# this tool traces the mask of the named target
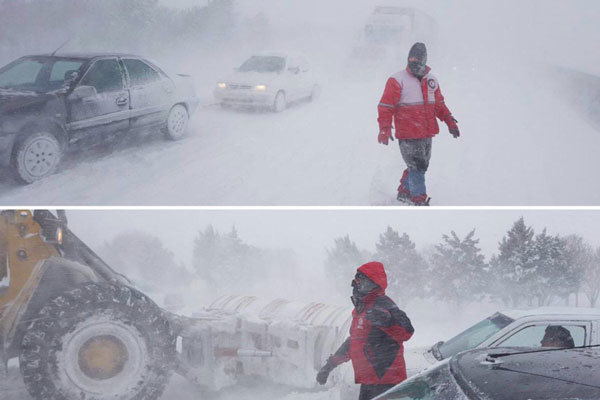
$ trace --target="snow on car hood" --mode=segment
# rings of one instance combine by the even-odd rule
[[[0,114],[9,114],[27,109],[28,107],[32,107],[43,104],[55,95],[53,93],[39,94],[35,92],[27,91],[19,91],[3,89],[0,89]]]
[[[243,72],[237,71],[227,76],[228,77],[223,81],[228,84],[249,85],[253,86],[258,85],[265,85],[271,83],[277,79],[281,74],[273,72],[266,73],[252,72]]]
[[[418,373],[424,369],[432,365],[432,361],[429,360],[429,358],[425,357],[425,353],[429,350],[429,347],[417,347],[405,349],[404,355],[408,377]]]

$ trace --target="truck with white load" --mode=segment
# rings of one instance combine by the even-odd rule
[[[428,46],[432,46],[436,43],[438,27],[434,18],[417,8],[406,6],[401,3],[391,2],[377,5],[367,19],[358,40],[353,49],[352,58],[355,62],[363,63],[369,66],[378,66],[392,64],[396,67],[405,63],[409,47],[416,42],[423,42]]]

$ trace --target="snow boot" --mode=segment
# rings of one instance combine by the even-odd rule
[[[410,202],[415,206],[429,206],[430,201],[431,199],[426,195],[428,194],[422,194],[424,195],[413,196],[410,198]]]
[[[407,185],[408,181],[408,169],[405,169],[402,176],[400,181],[400,185],[397,190],[398,194],[397,195],[397,200],[400,201],[404,202],[408,200],[410,200],[410,191]]]

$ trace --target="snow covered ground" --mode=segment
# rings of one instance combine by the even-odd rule
[[[257,384],[249,386],[232,388],[232,389],[212,394],[201,393],[197,387],[183,378],[174,374],[162,397],[165,400],[173,399],[186,400],[195,400],[199,398],[210,400],[232,400],[245,399],[252,400],[257,399],[298,400],[339,400],[339,391],[336,387],[329,390],[316,392],[296,392],[285,388],[268,386],[261,384]],[[24,386],[17,366],[11,366],[8,371],[8,375],[0,374],[0,400],[32,400]]]
[[[128,140],[119,146],[69,155],[57,175],[28,186],[20,186],[6,175],[0,176],[0,205],[321,205],[346,206],[387,204],[393,198],[398,179],[404,167],[395,141],[388,148],[377,143],[376,107],[386,79],[352,79],[352,73],[324,79],[322,96],[316,102],[299,104],[280,114],[239,110],[222,110],[216,107],[200,108],[192,120],[189,138],[179,142],[166,142],[158,133]],[[440,135],[435,138],[431,165],[427,177],[428,191],[435,205],[600,205],[600,182],[594,175],[600,168],[596,149],[600,148],[600,133],[573,108],[544,71],[524,71],[524,75],[512,77],[513,71],[482,67],[469,71],[457,63],[442,65],[433,63],[433,71],[438,77],[450,108],[458,120],[462,135],[458,141],[452,138],[442,123]],[[199,88],[204,104],[211,103],[209,84]]]

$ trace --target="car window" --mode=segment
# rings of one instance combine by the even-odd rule
[[[462,351],[475,348],[489,338],[514,321],[514,320],[500,313],[497,313],[474,325],[441,345],[439,348],[442,358],[446,358],[454,355]]]
[[[239,72],[262,72],[260,73],[277,72],[283,70],[285,63],[285,58],[277,56],[253,56],[245,61],[239,68]]]
[[[287,68],[289,69],[293,69],[300,68],[300,59],[297,57],[290,57],[288,63]]]
[[[105,60],[99,60],[95,62],[85,75],[80,84],[83,86],[91,86],[95,87],[98,93],[113,91],[117,91],[123,89],[123,83],[121,67],[115,59],[107,59]]]
[[[550,324],[545,324],[541,325],[533,325],[522,328],[500,343],[501,346],[510,347],[540,347],[542,346],[541,342],[544,337],[546,329]],[[583,346],[586,342],[586,326],[576,325],[553,324],[553,326],[559,325],[568,330],[573,340],[575,346]]]
[[[34,87],[39,74],[45,64],[38,60],[27,59],[17,62],[0,73],[0,88],[25,88]]]
[[[123,61],[126,68],[129,74],[130,81],[132,86],[136,86],[143,85],[160,80],[160,74],[156,71],[150,66],[144,62],[140,60],[134,59],[125,59]]]
[[[63,85],[68,78],[69,80],[71,72],[78,72],[83,62],[81,61],[59,60],[54,63],[51,70],[50,74],[49,85],[55,88],[57,88]]]

